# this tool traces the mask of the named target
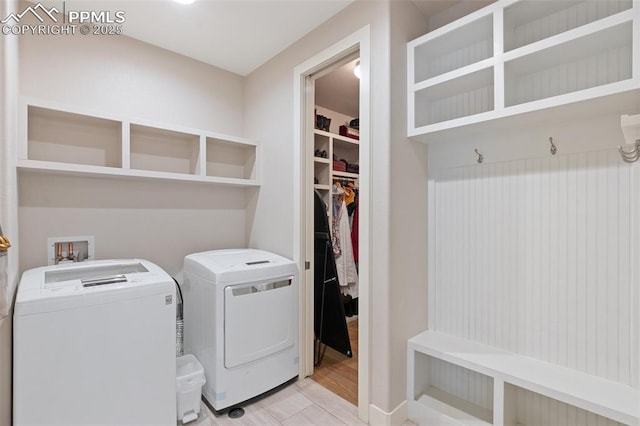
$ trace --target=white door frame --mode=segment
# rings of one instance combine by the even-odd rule
[[[359,118],[360,149],[359,154],[360,193],[359,200],[359,286],[358,389],[358,416],[367,423],[370,397],[369,380],[370,370],[370,246],[371,154],[371,134],[370,73],[371,69],[370,28],[367,24],[359,30],[294,68],[294,135],[293,139],[294,167],[294,242],[294,259],[300,269],[300,314],[299,319],[300,379],[313,373],[313,294],[313,234],[307,234],[307,223],[313,223],[313,180],[308,170],[313,170],[313,93],[308,90],[314,86],[310,77],[359,50],[361,73],[360,81]],[[310,267],[305,268],[307,261]]]

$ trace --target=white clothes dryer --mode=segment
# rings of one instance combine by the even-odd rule
[[[218,250],[192,254],[185,257],[183,287],[185,352],[194,354],[204,367],[206,380],[203,390],[204,399],[212,409],[219,412],[236,407],[297,377],[298,373],[298,269],[293,261],[269,252],[251,249],[236,249],[232,250]]]
[[[145,259],[94,261],[42,267],[24,271],[17,291],[13,327],[13,425],[56,425],[176,425],[176,363],[175,359],[176,325],[175,283],[169,275],[158,266]]]

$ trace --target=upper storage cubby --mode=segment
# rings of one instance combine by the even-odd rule
[[[505,106],[511,106],[579,91],[631,79],[632,75],[632,22],[625,23],[599,31],[526,55],[505,63]]]
[[[424,42],[416,45],[415,50],[415,84],[451,71],[462,68],[493,56],[493,23],[491,15],[487,15],[450,31],[440,34],[436,33],[432,36],[426,38]]]
[[[599,0],[573,1],[557,0],[551,1],[527,0],[518,2],[504,9],[504,50],[509,51],[562,33],[573,29],[605,18],[632,8],[632,0]]]
[[[18,167],[22,170],[34,170],[70,174],[91,174],[95,175],[197,182],[243,186],[259,186],[258,176],[259,152],[257,144],[246,139],[168,124],[105,115],[43,101],[22,99],[20,103],[20,140],[18,154]]]
[[[416,92],[415,97],[415,121],[418,127],[468,116],[494,110],[493,68],[486,68],[476,72],[468,74],[427,87]]]
[[[207,176],[218,176],[227,178],[255,180],[256,164],[256,146],[246,141],[242,142],[238,141],[234,142],[214,137],[206,137],[206,146],[207,154],[206,161],[206,172]]]
[[[122,127],[119,121],[86,116],[34,106],[28,106],[27,149],[31,160],[71,163],[94,166],[109,167],[121,167],[121,143]]]
[[[438,141],[434,133],[515,115],[543,111],[562,106],[564,111],[597,98],[599,107],[634,108],[631,100],[640,96],[640,3],[630,0],[568,0],[551,1],[529,0],[501,0],[412,41],[407,44],[408,96],[408,136]],[[629,114],[640,112],[629,110]]]
[[[198,171],[199,145],[199,136],[195,134],[190,134],[135,124],[130,124],[130,164],[132,169],[196,175]]]

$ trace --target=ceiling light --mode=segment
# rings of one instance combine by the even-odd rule
[[[361,75],[360,62],[361,61],[358,61],[355,66],[353,70],[354,75],[359,79]]]
[[[195,2],[195,0],[172,0],[174,1],[181,4],[185,4],[186,5],[191,4]]]

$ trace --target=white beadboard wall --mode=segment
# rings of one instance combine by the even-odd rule
[[[639,300],[637,255],[640,251],[637,235],[640,218],[640,165],[623,163],[615,147],[594,151],[490,163],[434,168],[430,170],[430,237],[429,328],[582,371],[639,388]],[[518,388],[518,423],[525,425],[612,425],[617,423]],[[482,379],[476,379],[459,367],[431,364],[434,386],[486,408],[490,400],[489,389]],[[476,392],[460,394],[461,383]]]
[[[617,46],[610,46],[586,57],[575,59],[565,59],[561,62],[538,69],[532,65],[544,60],[535,56],[507,63],[505,67],[506,82],[505,105],[511,106],[595,87],[632,78],[632,45],[622,43]],[[565,52],[571,48],[562,46],[555,48],[560,52]],[[625,26],[627,32],[631,34],[631,24]]]
[[[505,22],[509,25],[513,10],[529,8],[527,15],[534,14],[541,14],[542,16],[536,19],[525,19],[524,22],[513,25],[509,34],[507,50],[511,50],[572,29],[607,17],[631,8],[632,0],[586,0],[588,1],[560,2],[529,2],[507,8]]]
[[[523,389],[519,388],[516,391],[516,399],[517,425],[528,426],[623,426],[620,423],[575,407]]]
[[[429,381],[428,385],[461,399],[470,402],[475,405],[489,411],[493,411],[493,379],[484,375],[435,358],[423,355],[428,358],[428,363],[429,372],[428,376]]]

